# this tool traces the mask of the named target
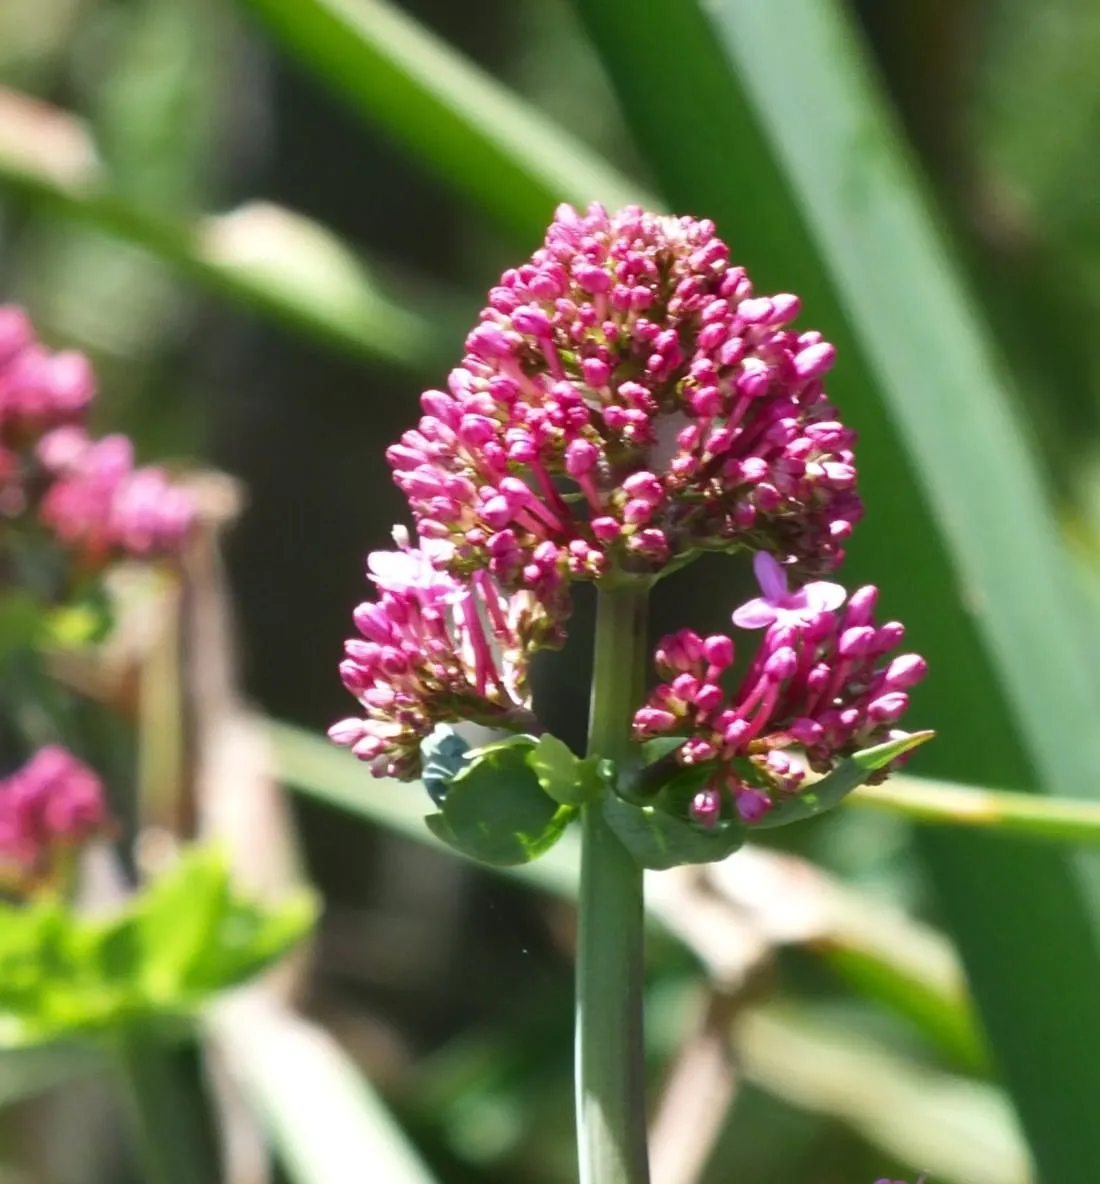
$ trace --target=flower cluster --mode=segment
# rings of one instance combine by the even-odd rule
[[[18,308],[0,305],[0,526],[33,513],[61,544],[77,553],[84,567],[96,567],[117,556],[145,557],[177,553],[192,526],[195,512],[191,496],[157,468],[135,468],[132,446],[124,436],[110,436],[94,442],[82,427],[96,390],[88,360],[75,351],[52,353],[39,343],[25,314]]]
[[[0,782],[0,886],[9,893],[21,896],[38,887],[53,883],[64,870],[66,861],[80,846],[107,828],[108,820],[102,785],[95,773],[58,745],[42,748],[18,770]]]
[[[172,482],[159,467],[134,468],[131,440],[122,435],[110,435],[94,441],[78,427],[60,427],[49,433],[39,443],[36,456],[52,480],[40,503],[39,516],[61,543],[77,552],[92,567],[117,554],[140,558],[178,553],[192,526],[195,512],[190,493]]]
[[[904,627],[898,622],[874,624],[877,589],[867,585],[848,597],[839,585],[815,581],[794,592],[788,591],[785,574],[772,557],[761,552],[754,562],[763,595],[736,609],[732,622],[741,627],[767,629],[738,687],[730,694],[720,683],[736,659],[734,640],[723,634],[702,637],[686,629],[661,641],[655,659],[662,682],[635,716],[634,731],[639,741],[667,735],[685,739],[675,756],[681,765],[706,767],[710,774],[692,802],[691,815],[706,825],[714,825],[728,800],[742,820],[755,823],[779,800],[798,791],[806,772],[787,750],[798,748],[812,771],[825,774],[851,753],[895,737],[894,726],[908,706],[908,690],[923,678],[927,667],[922,657],[908,652],[885,660],[904,638]],[[875,775],[881,781],[889,767]]]
[[[450,375],[447,389],[422,396],[423,418],[386,453],[399,487],[407,494],[421,535],[439,541],[444,564],[456,574],[488,569],[505,589],[527,588],[550,604],[571,579],[599,579],[616,570],[650,576],[701,549],[769,551],[808,575],[829,571],[842,559],[842,545],[861,513],[852,453],[854,434],[838,421],[821,385],[835,351],[817,332],[791,329],[800,304],[794,295],[758,296],[709,221],[659,216],[631,206],[612,216],[595,204],[583,215],[563,205],[530,263],[505,273],[466,343],[466,357]]]
[[[527,693],[527,656],[536,643],[549,641],[547,617],[531,593],[504,594],[486,572],[477,572],[463,582],[434,566],[428,548],[411,548],[401,530],[395,533],[401,550],[372,552],[368,558],[368,571],[380,594],[378,601],[361,604],[353,615],[360,637],[347,642],[340,670],[344,685],[366,708],[366,718],[351,718],[335,724],[327,733],[334,742],[348,747],[379,776],[413,777],[420,769],[420,743],[438,723],[465,720],[521,730],[532,721]]]
[[[751,552],[764,593],[733,614],[738,627],[768,630],[739,690],[728,699],[718,681],[734,662],[733,640],[684,632],[665,640],[657,656],[663,683],[635,719],[636,737],[681,736],[676,760],[712,771],[692,810],[701,822],[715,822],[727,800],[745,820],[757,819],[779,795],[795,793],[803,774],[786,749],[800,747],[813,770],[826,771],[845,755],[887,736],[907,704],[906,688],[923,676],[924,662],[911,654],[877,665],[902,638],[899,624],[872,625],[874,589],[861,589],[846,605],[843,588],[816,578],[836,570],[862,509],[855,486],[854,433],[840,421],[822,386],[836,352],[817,332],[792,329],[800,304],[794,295],[758,296],[709,221],[656,215],[631,206],[613,215],[594,204],[583,214],[563,205],[530,262],[503,274],[444,389],[424,393],[420,423],[386,451],[396,483],[408,498],[421,543],[368,560],[381,599],[355,611],[361,637],[347,643],[342,681],[366,708],[366,717],[341,721],[329,733],[382,775],[413,776],[420,766],[419,744],[437,724],[471,719],[509,727],[529,718],[525,667],[533,649],[560,640],[574,580],[650,582],[704,550]]]

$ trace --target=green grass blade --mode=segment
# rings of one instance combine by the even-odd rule
[[[379,126],[524,242],[533,246],[541,237],[556,204],[564,200],[583,205],[598,199],[613,207],[634,200],[647,200],[640,187],[616,171],[589,149],[396,7],[379,0],[241,0],[263,23],[287,52],[308,66],[357,112]]]
[[[111,189],[80,122],[66,113],[0,88],[0,185],[25,194],[41,206],[145,250],[194,281],[226,297],[345,350],[427,374],[443,368],[447,360],[436,324],[383,294],[363,264],[324,227],[280,207],[260,202],[228,214],[188,224],[137,204]]]
[[[796,289],[846,358],[831,384],[844,413],[862,431],[861,476],[870,513],[858,536],[851,570],[883,575],[890,607],[912,625],[911,638],[932,662],[930,687],[918,700],[919,725],[934,727],[940,736],[918,759],[922,768],[980,783],[1030,787],[1047,775],[1071,795],[1092,795],[1100,762],[1099,689],[1081,655],[1080,611],[1035,466],[998,383],[996,366],[839,6],[815,0],[711,0],[653,0],[642,22],[629,0],[575,0],[623,101],[624,112],[670,203],[714,218],[765,288]],[[1044,1175],[1063,1184],[1089,1184],[1100,1170],[1100,1128],[1090,1117],[1090,1098],[1100,1095],[1100,1014],[1094,999],[1100,976],[1100,925],[1088,869],[1058,853],[944,831],[921,838],[996,1051]]]
[[[914,822],[955,827],[978,828],[1000,835],[1020,835],[1028,838],[1086,845],[1100,845],[1100,803],[1078,799],[1042,797],[1035,795],[983,789],[913,777],[894,777],[885,785],[860,787],[846,799],[846,805],[869,808],[902,816]]]
[[[330,1035],[254,989],[223,1000],[208,1013],[204,1023],[223,1055],[229,1073],[261,1120],[292,1184],[341,1184],[350,1179],[378,1180],[391,1184],[434,1184],[434,1179],[370,1083]]]

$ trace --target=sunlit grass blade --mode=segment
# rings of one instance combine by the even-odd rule
[[[840,5],[794,0],[780,8],[767,0],[653,0],[642,22],[629,0],[575,0],[622,99],[623,111],[668,200],[681,210],[713,217],[766,290],[794,290],[841,351],[831,390],[861,435],[860,470],[869,514],[858,532],[849,571],[881,578],[889,607],[910,625],[910,641],[930,659],[930,684],[916,700],[913,717],[939,734],[918,758],[919,768],[975,782],[1094,795],[1100,759],[1100,687],[1082,653],[1081,609],[1032,457],[1010,412],[984,332],[960,283]],[[1100,1095],[1100,1017],[1094,987],[1100,979],[1100,922],[1089,869],[1059,852],[997,841],[987,834],[929,830],[920,836],[994,1047],[1044,1175],[1063,1184],[1091,1184],[1100,1169],[1100,1127],[1090,1118],[1090,1098]]]
[[[557,202],[602,200],[611,207],[646,198],[640,187],[614,170],[592,151],[396,7],[379,0],[243,0],[288,53],[306,64],[356,111],[381,128],[531,247],[541,238]]]
[[[207,1028],[220,1048],[229,1073],[261,1119],[289,1179],[296,1184],[340,1184],[350,1178],[375,1179],[391,1184],[433,1184],[433,1177],[368,1081],[331,1036],[254,989],[222,1002],[208,1014]]]
[[[224,216],[210,216],[191,225],[166,217],[113,191],[81,123],[66,113],[0,88],[0,185],[31,197],[41,206],[145,250],[194,281],[226,297],[345,350],[424,373],[433,372],[444,364],[447,341],[441,340],[438,325],[382,293],[362,262],[328,230],[300,215],[268,203],[250,205]]]
[[[1005,1096],[990,1085],[933,1069],[876,1042],[859,1026],[830,1009],[770,1004],[747,1010],[737,1031],[747,1079],[800,1107],[830,1117],[860,1132],[870,1143],[891,1153],[900,1163],[914,1165],[911,1180],[922,1170],[931,1184],[1033,1184],[1034,1179],[1026,1147]]]
[[[1034,795],[982,789],[914,777],[894,777],[885,785],[860,787],[849,796],[847,804],[897,814],[914,822],[955,827],[980,828],[992,833],[1086,845],[1100,845],[1100,803],[1071,798],[1047,798]]]

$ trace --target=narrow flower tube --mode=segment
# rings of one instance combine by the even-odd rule
[[[488,569],[505,589],[531,588],[547,604],[572,580],[599,579],[615,569],[650,576],[701,549],[769,551],[803,576],[830,571],[842,559],[844,542],[861,513],[852,449],[855,435],[839,421],[822,388],[835,351],[818,333],[791,328],[800,306],[793,295],[758,296],[709,221],[653,215],[631,206],[612,216],[595,204],[584,215],[563,205],[531,261],[503,274],[444,389],[422,397],[423,417],[387,454],[397,483],[408,496],[421,536],[438,541],[440,560],[455,574]]]

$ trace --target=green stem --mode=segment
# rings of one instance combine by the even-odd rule
[[[186,1082],[175,1050],[144,1026],[134,1024],[116,1033],[113,1045],[119,1070],[126,1086],[145,1184],[212,1184],[220,1177],[208,1131],[202,1121],[193,1091]]]
[[[598,799],[583,807],[576,992],[576,1101],[580,1184],[647,1184],[649,1177],[647,1158],[643,1034],[643,904],[642,871],[610,829]],[[622,764],[631,758],[630,723],[643,692],[647,590],[625,587],[599,592],[588,751]]]

